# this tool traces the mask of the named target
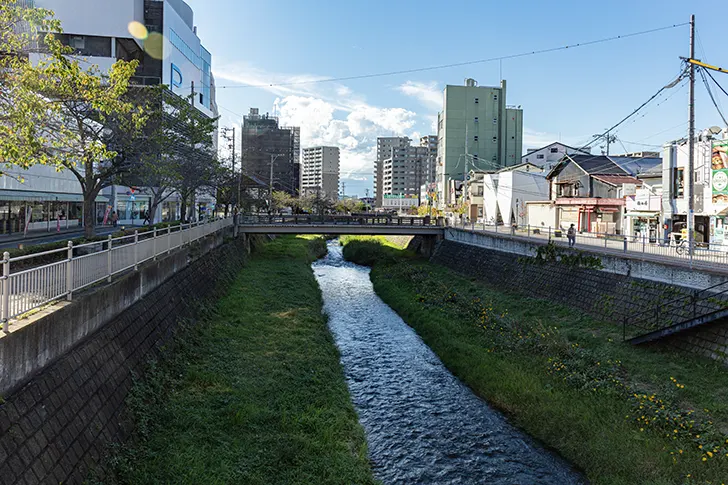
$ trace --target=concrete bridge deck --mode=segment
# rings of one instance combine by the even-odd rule
[[[238,224],[239,232],[253,234],[313,234],[336,235],[386,235],[443,236],[445,228],[442,219],[438,220],[427,217],[403,217],[374,215],[348,216],[315,216],[303,215],[281,216],[242,216]]]

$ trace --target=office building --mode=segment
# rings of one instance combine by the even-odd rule
[[[319,146],[303,149],[303,162],[301,166],[301,195],[316,195],[333,200],[338,200],[338,192],[340,173],[340,151],[338,147]]]
[[[462,180],[470,170],[496,170],[521,163],[523,128],[523,113],[520,107],[511,107],[506,105],[506,81],[501,81],[500,87],[480,87],[474,79],[466,79],[463,86],[448,85],[445,89],[443,110],[438,115],[437,204],[442,208],[457,204],[450,180]]]
[[[276,191],[283,191],[293,195],[298,195],[301,174],[300,167],[296,163],[300,156],[300,128],[280,126],[278,118],[267,114],[261,115],[257,108],[251,108],[249,114],[244,117],[241,136],[242,162],[242,170],[245,175],[267,182]]]
[[[202,45],[194,23],[194,12],[183,0],[127,0],[101,1],[77,0],[34,0],[34,6],[53,10],[64,31],[59,36],[60,41],[73,49],[83,66],[97,65],[101,73],[106,73],[117,60],[139,60],[139,66],[131,82],[136,85],[150,85],[165,84],[177,95],[187,97],[194,91],[193,101],[200,112],[209,117],[217,117],[214,82],[211,68],[212,56]],[[69,172],[56,173],[52,168],[36,166],[22,172],[23,182],[6,182],[0,190],[0,219],[5,214],[13,230],[46,228],[55,231],[59,225],[56,219],[61,218],[60,227],[81,225],[83,221],[81,188],[76,178]],[[126,185],[117,185],[106,189],[98,196],[94,217],[97,223],[102,223],[111,210],[118,211],[120,224],[141,223],[150,206],[151,194],[143,188],[136,189]],[[180,198],[174,193],[161,205],[153,216],[154,221],[179,219]],[[214,197],[210,194],[199,193],[195,202],[196,210],[189,211],[196,216],[214,204]],[[31,61],[37,61],[44,53],[32,52],[30,56]],[[0,220],[0,227],[10,227]],[[143,40],[145,28],[149,36]],[[131,24],[143,29],[131,28]]]

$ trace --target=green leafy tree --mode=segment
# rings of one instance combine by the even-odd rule
[[[94,209],[95,201],[101,190],[119,180],[121,176],[130,172],[136,150],[131,142],[137,139],[147,119],[145,106],[135,102],[129,92],[129,81],[136,71],[138,62],[117,61],[107,73],[101,73],[97,66],[82,68],[79,60],[67,56],[68,51],[54,40],[50,33],[46,42],[49,52],[39,63],[38,68],[25,71],[22,80],[23,88],[41,95],[52,108],[40,125],[42,132],[35,134],[49,163],[53,163],[61,170],[68,170],[74,174],[80,183],[84,199],[84,230],[86,238],[94,236]]]
[[[217,119],[208,117],[193,106],[189,97],[185,98],[175,95],[165,86],[135,88],[137,103],[145,107],[147,115],[147,127],[132,140],[138,154],[138,162],[133,168],[132,178],[138,181],[138,184],[148,187],[152,196],[150,204],[150,214],[155,214],[158,207],[178,190],[182,198],[183,211],[182,218],[186,217],[186,208],[197,189],[205,186],[216,187],[217,175],[221,172],[213,148],[213,137]]]
[[[60,31],[60,22],[54,19],[51,10],[29,7],[17,0],[0,0],[0,163],[6,166],[15,165],[26,169],[35,164],[49,164],[58,162],[48,150],[45,136],[44,121],[57,111],[57,106],[48,103],[46,99],[26,84],[28,78],[33,78],[44,68],[31,64],[28,53],[41,43],[41,32]],[[57,49],[61,47],[56,39],[51,36],[45,41]]]

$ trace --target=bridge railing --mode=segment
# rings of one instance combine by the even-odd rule
[[[0,279],[0,313],[4,331],[8,333],[10,320],[55,301],[65,298],[70,301],[74,292],[104,280],[110,281],[113,276],[136,267],[140,264],[211,234],[234,225],[232,217],[213,221],[185,224],[143,232],[136,231],[132,234],[119,237],[110,236],[105,240],[75,246],[71,240],[65,248],[11,258],[9,252],[4,253],[2,261],[2,275]]]
[[[442,219],[428,217],[384,215],[376,214],[346,215],[266,215],[250,214],[240,216],[240,225],[355,225],[378,226],[432,226],[443,225]]]

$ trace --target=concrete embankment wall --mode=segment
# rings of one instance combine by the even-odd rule
[[[527,263],[535,254],[535,245],[507,238],[448,229],[445,239],[438,247],[431,260],[460,273],[483,280],[495,286],[528,295],[566,304],[586,313],[621,324],[624,316],[629,316],[682,296],[691,295],[699,281],[707,286],[726,280],[714,274],[695,272],[665,265],[629,260],[593,252],[587,253],[601,259],[604,269],[574,268],[558,262]],[[728,322],[716,322],[670,337],[665,343],[728,363]],[[683,281],[683,277],[693,284],[675,284],[674,281]]]
[[[62,310],[70,323],[54,315],[34,323],[22,344],[25,348],[40,350],[44,344],[60,352],[64,348],[51,341],[52,338],[67,338],[51,328],[56,325],[71,333],[74,323],[81,325],[87,319],[93,320],[97,312],[107,315],[116,311],[106,323],[99,320],[95,330],[89,324],[88,335],[7,397],[0,407],[0,484],[70,483],[82,483],[90,467],[97,463],[106,443],[123,439],[127,432],[120,423],[122,405],[133,382],[133,373],[141,371],[145,362],[155,357],[175,333],[182,318],[192,315],[200,302],[215,295],[223,284],[234,279],[245,263],[247,241],[240,237],[189,262],[188,250],[178,252],[89,295]],[[203,243],[210,248],[218,242],[208,241]],[[152,281],[158,282],[156,289],[150,287]],[[44,336],[42,332],[49,332],[53,337]],[[28,344],[34,335],[35,345]]]

